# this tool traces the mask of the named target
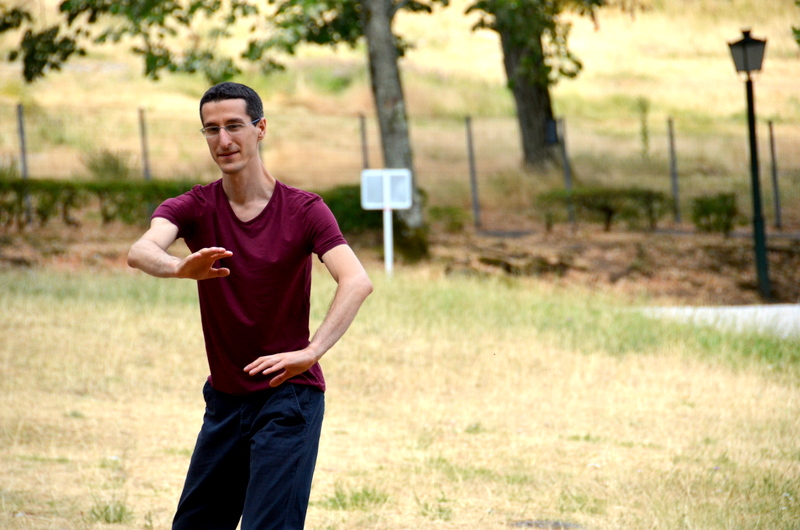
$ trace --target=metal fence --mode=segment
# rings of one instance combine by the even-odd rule
[[[687,117],[652,118],[644,126],[637,116],[623,116],[614,121],[579,122],[566,117],[562,120],[563,148],[574,185],[635,186],[662,191],[680,199],[675,215],[687,217],[694,197],[719,193],[736,193],[743,213],[750,212],[750,181],[746,126],[734,123],[710,124]],[[0,105],[0,165],[18,167],[29,178],[90,178],[86,163],[99,152],[111,152],[121,157],[140,178],[172,179],[177,178],[208,182],[218,177],[196,115],[177,115],[163,111],[110,107],[56,107]],[[517,122],[513,117],[480,118],[412,118],[410,125],[417,182],[428,194],[430,204],[471,208],[475,189],[480,203],[489,209],[523,210],[532,208],[535,194],[545,189],[565,185],[560,168],[548,179],[535,181],[521,170],[522,157]],[[371,116],[267,115],[268,136],[262,146],[262,157],[273,175],[286,183],[314,191],[342,184],[358,184],[362,168],[383,166],[376,121]],[[764,122],[759,124],[759,145],[765,213],[771,226],[800,228],[800,124]]]

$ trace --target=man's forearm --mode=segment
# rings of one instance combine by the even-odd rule
[[[315,353],[319,360],[344,334],[354,319],[362,304],[373,290],[372,284],[366,276],[355,278],[347,282],[339,283],[333,301],[326,316],[314,335],[309,346]]]
[[[145,239],[139,239],[131,248],[128,255],[127,262],[129,266],[136,268],[152,276],[163,278],[171,278],[176,277],[176,273],[177,267],[181,260],[177,256],[172,256],[152,241]]]

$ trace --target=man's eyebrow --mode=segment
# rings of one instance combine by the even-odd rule
[[[237,117],[226,120],[225,124],[227,125],[239,123],[240,124],[246,124],[247,122],[242,118]],[[211,121],[203,124],[204,128],[213,127],[219,127],[218,123]]]

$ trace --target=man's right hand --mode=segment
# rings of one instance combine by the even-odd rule
[[[201,280],[228,276],[230,273],[230,269],[224,267],[214,268],[213,264],[218,260],[231,257],[233,253],[221,247],[211,247],[202,249],[189,255],[178,263],[176,268],[175,275],[178,278],[184,278],[197,280]]]
[[[167,250],[176,239],[178,234],[178,227],[166,219],[157,217],[152,219],[150,227],[141,238],[132,245],[128,255],[128,265],[137,268],[150,275],[163,278],[183,278],[201,280],[228,276],[231,271],[227,268],[213,268],[214,263],[218,260],[233,256],[231,252],[221,247],[212,247],[204,248],[182,259],[168,253]]]

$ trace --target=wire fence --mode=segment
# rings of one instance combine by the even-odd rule
[[[617,120],[596,121],[560,120],[565,161],[549,178],[536,180],[522,170],[522,153],[517,122],[513,117],[445,118],[411,118],[410,125],[416,183],[427,193],[429,204],[472,208],[476,199],[484,208],[519,211],[532,208],[536,193],[564,185],[623,187],[636,186],[664,192],[678,199],[675,222],[688,216],[693,198],[721,193],[736,193],[742,213],[750,212],[751,182],[746,125],[737,123],[710,124],[706,121],[687,117],[641,120],[634,116],[622,116]],[[17,167],[26,178],[83,179],[92,177],[87,168],[92,157],[106,151],[124,159],[134,173],[142,178],[211,181],[219,176],[211,158],[196,115],[176,115],[167,111],[109,107],[57,107],[0,105],[0,165]],[[342,184],[359,184],[362,168],[383,166],[376,120],[368,116],[267,115],[267,139],[262,144],[262,156],[271,173],[281,181],[306,189],[319,190]],[[769,225],[800,229],[800,125],[780,122],[758,123],[760,174],[765,216]]]

